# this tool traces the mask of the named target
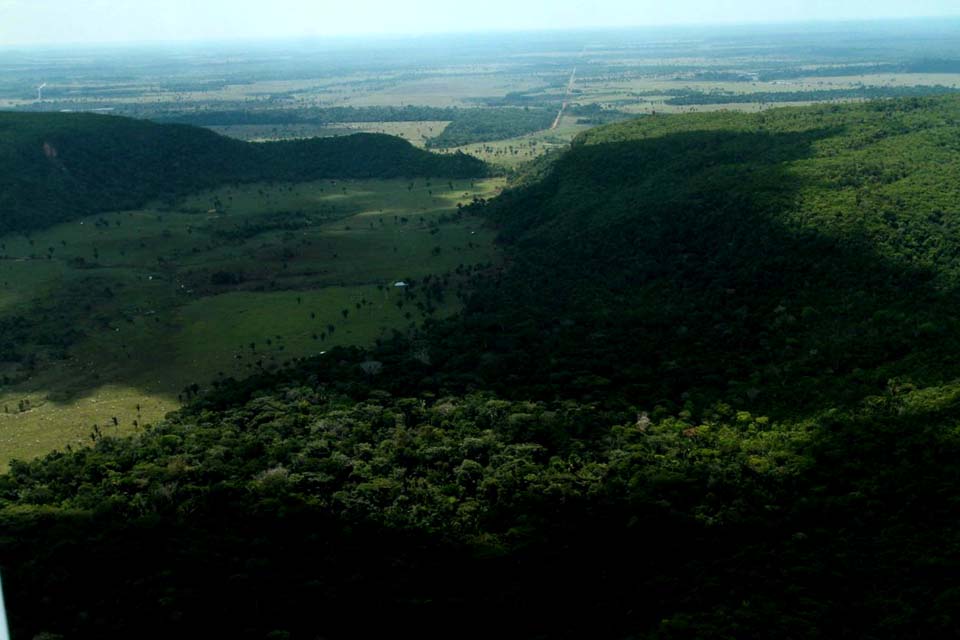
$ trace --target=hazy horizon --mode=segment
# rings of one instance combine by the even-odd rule
[[[319,7],[304,0],[276,0],[267,13],[251,1],[209,0],[201,4],[178,0],[142,0],[136,3],[105,0],[74,2],[67,0],[0,0],[0,47],[133,44],[163,42],[202,42],[328,38],[402,38],[428,35],[686,27],[889,21],[919,19],[960,18],[960,6],[944,0],[920,0],[909,5],[891,0],[828,2],[823,0],[773,3],[750,0],[713,2],[682,0],[669,4],[612,0],[591,4],[574,0],[538,1],[521,4],[492,0],[482,6],[460,7],[433,0],[421,0],[401,6],[378,0],[359,0],[346,6]]]

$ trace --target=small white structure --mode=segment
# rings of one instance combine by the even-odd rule
[[[394,287],[399,288],[407,288],[408,286],[409,285],[405,282],[403,281],[399,281],[394,284]]]

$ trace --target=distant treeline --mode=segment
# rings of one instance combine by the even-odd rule
[[[419,106],[396,107],[392,106],[342,107],[319,107],[288,109],[275,109],[177,112],[163,114],[152,118],[155,122],[187,124],[199,126],[264,125],[317,124],[315,125],[355,122],[451,121],[457,119],[463,110],[456,108],[443,108]]]
[[[97,212],[141,207],[152,200],[171,201],[180,195],[226,183],[265,181],[301,181],[322,178],[388,178],[422,176],[461,178],[484,176],[487,167],[480,160],[463,154],[443,156],[418,149],[400,138],[377,134],[357,134],[352,136],[254,144],[226,138],[205,129],[180,125],[162,125],[134,119],[87,114],[40,114],[0,113],[0,233],[36,229]]]
[[[711,70],[709,71],[698,71],[692,74],[691,79],[702,81],[729,82],[747,82],[756,80],[756,75],[741,71],[721,71]]]
[[[417,106],[395,107],[375,107],[342,107],[289,109],[210,111],[187,112],[161,115],[153,118],[155,122],[187,124],[199,126],[329,124],[365,122],[450,121],[450,125],[442,134],[430,140],[428,147],[445,148],[480,142],[486,142],[506,139],[549,128],[556,114],[552,109],[507,107],[497,108],[444,108]]]
[[[833,89],[802,91],[733,93],[729,92],[684,92],[665,101],[668,105],[681,106],[716,104],[770,103],[840,100],[921,97],[960,93],[960,89],[939,85],[929,86],[880,87],[864,87],[848,89]]]
[[[448,148],[474,143],[507,139],[546,129],[551,126],[556,116],[552,110],[531,108],[504,108],[500,109],[476,109],[464,110],[441,134],[427,141],[428,148]]]
[[[789,68],[764,70],[757,74],[757,81],[767,81],[805,77],[835,77],[871,74],[906,73],[960,73],[960,60],[950,59],[925,59],[901,63],[884,63],[826,66],[814,68],[793,67]]]
[[[562,97],[557,94],[546,94],[542,91],[564,87],[563,83],[555,85],[549,85],[525,92],[511,92],[500,98],[482,98],[481,103],[489,107],[522,107],[559,109],[563,101]]]
[[[702,81],[733,82],[765,82],[801,78],[818,78],[886,74],[925,73],[960,73],[960,60],[946,59],[925,59],[906,62],[896,62],[826,65],[818,67],[806,67],[796,66],[754,70],[745,68],[741,69],[706,70],[677,68],[671,71],[677,73],[692,71],[691,79]]]

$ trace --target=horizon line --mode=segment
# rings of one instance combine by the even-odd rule
[[[960,10],[956,13],[905,17],[832,18],[773,21],[733,21],[652,23],[631,25],[603,25],[576,27],[546,27],[496,28],[469,30],[386,32],[358,32],[270,35],[241,35],[205,39],[192,37],[139,40],[76,41],[59,43],[43,42],[0,43],[0,51],[78,48],[105,48],[227,45],[236,44],[318,43],[322,41],[358,42],[409,41],[424,39],[465,36],[480,37],[515,36],[534,34],[567,34],[656,30],[682,30],[712,28],[730,29],[741,28],[782,27],[810,25],[814,26],[871,25],[950,20],[960,26]]]

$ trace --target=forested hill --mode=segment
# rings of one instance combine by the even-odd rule
[[[470,210],[499,225],[508,260],[505,270],[480,281],[462,317],[433,324],[413,340],[398,338],[370,351],[341,349],[247,381],[221,381],[196,403],[129,440],[94,431],[93,446],[18,464],[0,480],[0,556],[14,636],[131,637],[350,638],[388,633],[433,637],[708,639],[749,638],[948,638],[960,633],[960,528],[960,321],[960,100],[944,98],[777,110],[763,113],[654,117],[590,131],[550,167],[540,166],[526,185]],[[412,282],[408,294],[421,302],[445,295],[442,282]]]
[[[345,137],[253,144],[222,137],[206,129],[182,125],[162,125],[140,120],[92,114],[35,114],[0,112],[0,233],[34,229],[95,212],[138,207],[153,199],[164,199],[227,182],[244,182],[266,180],[296,181],[320,178],[473,177],[485,174],[483,162],[461,154],[441,156],[418,149],[401,139],[385,135],[361,134]]]
[[[499,225],[513,268],[476,296],[467,317],[471,331],[451,330],[448,364],[461,370],[459,353],[483,352],[482,382],[508,394],[589,398],[595,400],[653,398],[678,408],[688,398],[730,401],[777,411],[850,402],[884,389],[889,379],[905,376],[929,383],[960,372],[953,348],[960,348],[956,313],[960,283],[960,99],[944,98],[776,110],[754,115],[723,113],[645,118],[585,132],[542,179],[487,204],[485,213]]]

